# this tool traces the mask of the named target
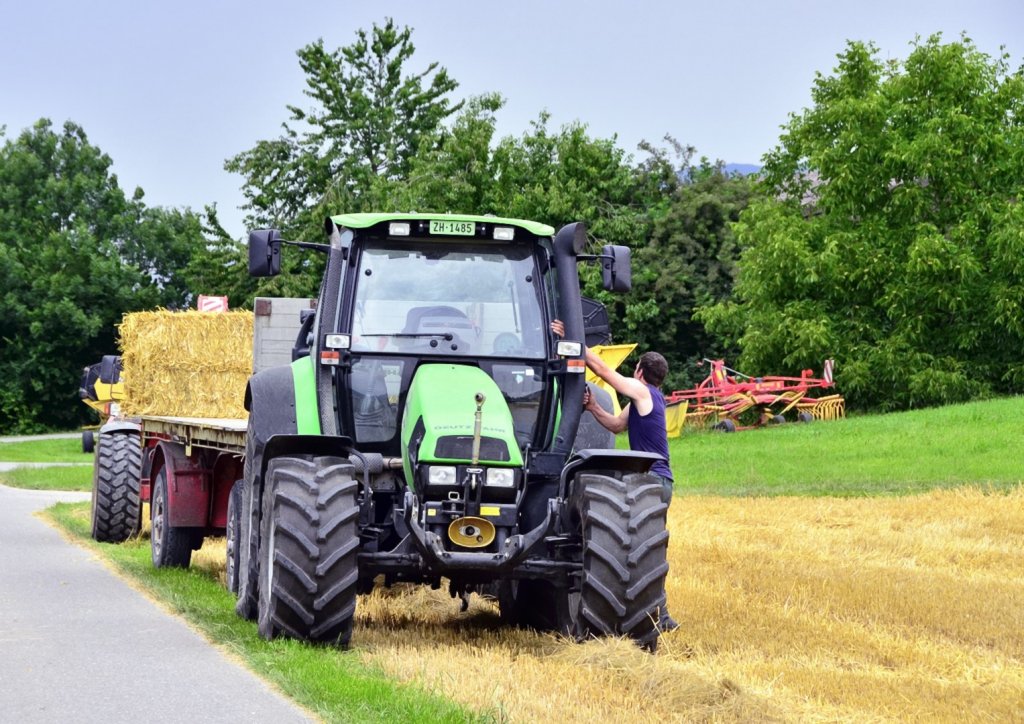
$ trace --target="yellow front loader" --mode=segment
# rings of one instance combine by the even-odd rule
[[[84,368],[79,393],[83,402],[98,413],[100,427],[112,415],[118,414],[120,402],[125,396],[124,383],[121,379],[121,357],[114,355],[103,356],[102,362]],[[86,429],[82,435],[82,448],[85,453],[93,452],[95,445],[94,429]]]

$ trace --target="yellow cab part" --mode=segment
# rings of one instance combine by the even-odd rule
[[[94,384],[94,388],[96,396],[96,403],[102,403],[123,400],[125,397],[125,388],[123,380],[113,384],[107,384],[97,380]]]
[[[93,409],[100,415],[101,421],[105,421],[110,414],[110,404],[125,399],[125,386],[123,380],[113,384],[103,383],[97,379],[93,386],[96,399],[82,399],[84,403]]]
[[[589,348],[594,352],[612,369],[616,369],[633,351],[638,344],[601,345]],[[586,380],[604,390],[611,395],[615,415],[621,414],[621,409],[616,392],[610,385],[599,378],[588,368],[586,374]],[[631,372],[626,376],[631,376]]]

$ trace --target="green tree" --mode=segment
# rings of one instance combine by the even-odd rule
[[[995,59],[977,50],[968,37],[947,44],[937,35],[915,42],[906,61],[880,61],[875,46],[850,42],[831,76],[817,75],[812,92],[813,106],[790,118],[778,147],[765,157],[765,183],[771,195],[743,213],[736,232],[744,251],[734,299],[705,309],[700,315],[713,331],[739,342],[745,369],[790,373],[835,357],[838,385],[854,405],[886,409],[944,403],[999,392],[1024,390],[1022,315],[1024,311],[1024,218],[1019,203],[1024,187],[1024,75],[1009,70],[1007,54]]]
[[[69,121],[59,132],[43,119],[0,147],[0,320],[0,431],[34,431],[56,426],[68,428],[85,418],[86,409],[77,399],[77,384],[82,367],[116,350],[116,325],[125,311],[160,306],[181,306],[191,299],[176,272],[187,261],[199,224],[192,213],[145,208],[140,189],[128,200],[110,171],[111,159],[89,143],[84,130]]]
[[[670,166],[674,170],[672,180],[658,183],[666,203],[654,218],[649,240],[636,251],[633,296],[651,302],[657,313],[637,320],[635,324],[636,335],[646,348],[661,351],[669,363],[670,374],[665,386],[677,389],[693,386],[707,376],[707,368],[700,364],[704,358],[732,358],[735,353],[722,339],[708,332],[694,314],[697,308],[730,299],[738,268],[739,246],[733,231],[734,224],[756,195],[755,178],[725,174],[721,162],[713,164],[703,157],[697,165],[691,165],[694,148],[684,148],[668,138],[676,150],[677,163]],[[654,162],[667,165],[671,158],[651,147]],[[652,164],[648,171],[656,178],[665,179],[664,170]]]
[[[458,85],[436,61],[417,73],[408,69],[415,51],[410,27],[398,28],[390,18],[381,26],[374,24],[370,32],[358,30],[356,42],[331,52],[319,40],[298,50],[299,63],[306,76],[306,94],[314,103],[308,110],[289,105],[289,117],[279,138],[264,141],[226,161],[226,169],[244,176],[244,190],[252,226],[271,226],[316,239],[325,214],[366,210],[371,190],[380,182],[407,179],[411,162],[423,150],[423,139],[434,140],[440,124],[462,106],[451,101],[450,94]]]

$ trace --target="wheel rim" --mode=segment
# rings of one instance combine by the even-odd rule
[[[270,521],[268,538],[267,542],[268,552],[267,558],[264,562],[267,570],[266,579],[266,590],[268,594],[272,594],[273,589],[274,559],[275,527],[272,520]]]
[[[229,506],[229,514],[227,523],[226,538],[226,553],[227,557],[226,566],[226,572],[229,583],[235,579],[236,572],[235,555],[238,545],[237,541],[238,535],[237,524],[235,518],[237,513],[232,506]]]
[[[155,500],[153,505],[152,534],[153,549],[157,559],[161,557],[164,528],[165,524],[164,515],[164,479],[162,471],[158,479]]]

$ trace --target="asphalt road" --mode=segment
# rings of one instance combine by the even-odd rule
[[[32,513],[60,500],[79,501],[90,499],[88,493],[58,493],[14,489],[0,485],[0,721],[25,723],[36,722],[116,723],[121,722],[310,722],[310,716],[277,693],[249,671],[220,653],[179,619],[163,611],[108,570],[87,551],[72,544]]]

